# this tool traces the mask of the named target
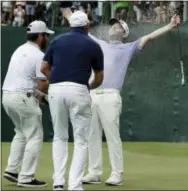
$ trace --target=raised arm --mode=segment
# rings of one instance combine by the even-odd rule
[[[71,12],[70,8],[64,8],[63,10],[62,8],[62,13],[65,18],[69,21],[70,18],[72,14],[72,10]],[[101,40],[94,36],[90,33],[88,34],[91,39],[92,39],[100,45],[107,42],[104,42],[106,41]]]
[[[176,15],[174,15],[171,19],[170,23],[167,25],[149,34],[142,37],[141,36],[140,44],[140,48],[143,48],[145,46],[151,41],[158,38],[172,30],[172,29],[177,27],[180,23],[180,17]]]
[[[107,42],[104,41],[99,39],[90,33],[89,32],[88,36],[100,45],[101,45]]]

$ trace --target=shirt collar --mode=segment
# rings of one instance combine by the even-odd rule
[[[29,44],[39,49],[40,50],[39,44],[38,46],[36,43],[35,43],[31,41],[27,41],[27,44]]]
[[[73,27],[75,28],[71,28],[72,33],[73,32],[76,32],[81,33],[87,35],[87,33],[80,27]]]
[[[118,40],[111,40],[110,39],[109,44],[124,44],[120,41]]]

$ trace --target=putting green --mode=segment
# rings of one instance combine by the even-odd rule
[[[108,177],[110,173],[110,166],[108,156],[107,146],[105,142],[103,145],[103,156],[104,172],[101,178],[103,182],[99,185],[88,185],[83,187],[87,190],[115,190],[113,189],[120,190],[188,190],[188,143],[157,143],[129,142],[127,143],[123,143],[124,155],[124,180],[122,186],[114,187],[105,186],[104,182]],[[47,187],[39,189],[26,189],[29,190],[52,190],[52,175],[53,171],[52,154],[52,143],[44,143],[42,152],[40,156],[40,163],[36,175],[36,179],[47,181],[48,185]],[[2,163],[2,175],[6,166],[10,147],[10,143],[2,143]],[[2,178],[2,190],[26,190],[23,188],[19,188]],[[71,142],[69,145],[69,153],[71,156],[73,148],[73,144]],[[68,167],[70,163],[71,158],[69,157]]]

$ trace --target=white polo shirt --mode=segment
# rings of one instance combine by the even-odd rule
[[[27,42],[16,49],[11,58],[6,76],[4,82],[2,89],[3,91],[22,92],[34,92],[34,89],[36,85],[36,79],[46,79],[46,78],[40,71],[41,64],[44,56],[44,54],[40,49],[38,45],[32,42],[29,41]]]

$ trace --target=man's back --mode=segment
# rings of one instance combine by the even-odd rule
[[[50,79],[50,84],[67,81],[74,82],[86,85],[88,85],[88,80],[90,76],[91,72],[91,68],[98,69],[103,62],[102,58],[103,58],[101,49],[99,45],[95,42],[85,33],[79,29],[75,29],[71,32],[67,33],[55,37],[48,50],[44,59],[48,58],[47,59],[49,63],[52,67]]]

